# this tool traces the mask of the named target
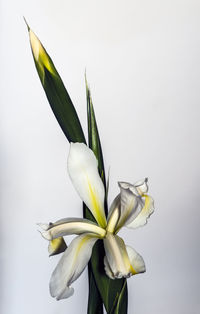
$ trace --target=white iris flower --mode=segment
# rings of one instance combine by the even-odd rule
[[[81,274],[89,262],[94,244],[98,239],[102,239],[104,243],[105,253],[104,262],[106,275],[112,279],[125,277],[126,278],[139,273],[145,272],[145,265],[142,257],[130,246],[126,246],[123,240],[117,234],[122,227],[136,228],[145,225],[148,219],[154,210],[153,199],[146,194],[148,190],[147,179],[139,182],[133,185],[125,182],[119,182],[120,192],[114,200],[110,208],[107,220],[105,216],[104,207],[105,192],[103,184],[98,172],[98,162],[92,150],[82,143],[71,143],[68,159],[68,172],[74,186],[82,200],[90,210],[98,223],[94,223],[86,219],[70,218],[60,220],[54,223],[46,224],[39,224],[43,230],[42,235],[45,239],[51,241],[67,235],[75,234],[78,235],[71,243],[65,251],[53,273],[50,280],[50,294],[58,300],[70,297],[74,291],[71,285]]]

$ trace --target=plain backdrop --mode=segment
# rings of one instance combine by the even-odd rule
[[[147,226],[136,230],[123,229],[121,233],[127,243],[135,248],[144,258],[147,270],[145,274],[135,276],[128,280],[129,294],[129,314],[200,314],[200,277],[199,226],[200,222],[199,175],[200,150],[199,146],[200,64],[200,0],[100,0],[28,0],[0,0],[0,61],[1,107],[0,112],[1,166],[0,275],[0,313],[5,314],[47,314],[86,313],[88,289],[86,270],[74,284],[75,292],[72,298],[58,302],[50,297],[48,289],[49,278],[60,257],[48,258],[47,243],[37,231],[36,222],[47,222],[70,216],[81,217],[83,206],[68,177],[66,163],[69,146],[49,106],[37,75],[30,50],[27,30],[23,18],[23,14],[50,54],[71,96],[86,134],[87,133],[84,76],[85,67],[92,94],[104,153],[106,172],[110,168],[110,182],[109,203],[118,193],[117,180],[134,182],[145,177],[149,177],[150,193],[155,200],[156,209]]]

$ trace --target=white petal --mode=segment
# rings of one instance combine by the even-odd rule
[[[49,224],[41,223],[37,223],[37,224],[40,228],[44,230],[48,230],[49,228]]]
[[[127,278],[134,274],[126,249],[126,247],[123,240],[119,237],[108,232],[106,236],[103,241],[104,241],[104,245],[106,256],[106,262],[105,266],[109,277],[120,278],[124,277]],[[110,273],[109,271],[110,268]]]
[[[96,220],[100,226],[105,227],[106,225],[106,221],[104,209],[104,202],[105,192],[103,184],[98,172],[98,163],[96,158],[92,150],[88,148],[85,144],[81,143],[71,143],[69,156],[68,157],[68,171],[73,184],[78,193],[83,201],[91,211]]]
[[[85,234],[75,238],[71,243],[63,255],[53,273],[50,280],[50,292],[52,297],[56,297],[58,300],[69,297],[73,294],[73,290],[70,286],[81,274],[87,265],[91,257],[92,251],[93,246],[97,240],[97,238],[95,238],[90,234]]]
[[[50,222],[48,230],[41,233],[44,238],[50,241],[51,240],[68,235],[75,234],[92,233],[98,237],[104,237],[104,236],[106,232],[103,228],[100,227],[96,224],[86,219],[76,218],[70,218],[66,219],[63,219],[53,224],[51,223]]]
[[[49,256],[51,256],[62,253],[63,252],[66,250],[67,246],[63,238],[61,237],[59,237],[50,241],[49,242],[48,250],[49,254]]]
[[[58,301],[62,299],[64,299],[68,298],[74,294],[74,289],[72,287],[68,288],[70,287],[66,287],[66,289],[59,294],[56,298]]]
[[[108,213],[108,217],[107,219],[109,220],[113,212],[116,208],[117,208],[121,209],[120,208],[121,201],[120,194],[118,194],[113,201],[111,205]]]
[[[127,222],[126,227],[131,228],[137,228],[146,224],[148,219],[150,216],[154,211],[154,202],[151,196],[145,195],[143,196],[145,199],[144,205],[141,211],[138,215],[131,223]]]
[[[107,229],[106,227],[107,232],[114,233],[120,217],[120,211],[119,207],[115,207],[115,208],[112,212],[112,213],[109,218],[108,220]]]
[[[142,273],[146,271],[145,264],[143,259],[142,256],[137,253],[132,247],[128,246],[126,246],[126,248],[129,258],[131,264],[134,270],[135,274]]]
[[[137,196],[138,196],[140,195],[137,190],[135,186],[134,185],[127,182],[118,182],[119,187],[124,189],[127,190],[133,191],[131,192]]]
[[[120,190],[120,196],[121,200],[120,209],[120,218],[116,228],[117,233],[119,230],[124,224],[132,222],[137,216],[141,210],[143,206],[142,198],[141,197],[138,193],[135,187],[129,183],[119,182]]]
[[[146,179],[139,181],[134,184],[134,186],[137,190],[138,192],[141,196],[146,193],[148,192],[148,186],[147,181],[148,183],[148,178],[144,178]]]
[[[114,226],[114,229],[116,229],[118,223],[120,218],[121,212],[121,198],[120,194],[118,194],[113,201],[111,205],[109,210],[107,219],[108,223],[107,224],[107,228],[106,228],[108,231],[108,225],[112,224],[112,226]],[[117,220],[117,221],[113,221],[115,225],[115,227],[112,222],[109,220],[113,220],[114,217],[114,220],[116,220],[116,214],[120,215],[119,216]],[[114,233],[114,231],[116,230],[111,230],[109,231]],[[113,213],[116,212],[115,214]]]
[[[115,277],[110,267],[106,256],[104,258],[104,268],[107,276],[111,279],[115,279]]]

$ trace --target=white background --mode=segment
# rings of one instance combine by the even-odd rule
[[[143,256],[146,263],[147,273],[129,278],[129,314],[198,314],[200,310],[199,257],[199,229],[200,217],[198,181],[199,177],[200,51],[200,2],[196,0],[137,0],[133,1],[123,0],[62,0],[56,1],[48,0],[20,1],[2,0],[0,6],[1,113],[1,178],[0,279],[0,308],[2,314],[46,314],[87,313],[87,271],[74,283],[75,295],[69,299],[58,302],[51,298],[48,291],[48,281],[59,257],[48,258],[47,244],[37,231],[36,223],[53,221],[65,217],[82,215],[81,203],[67,175],[66,162],[69,146],[50,109],[35,70],[29,45],[27,30],[22,17],[24,15],[47,49],[64,81],[79,114],[86,133],[86,108],[84,78],[85,67],[91,88],[104,152],[106,170],[111,166],[109,201],[118,193],[117,180],[133,182],[144,177],[149,177],[150,193],[155,199],[156,210],[146,227],[135,230],[124,230],[120,233],[125,239],[127,244],[131,245]]]

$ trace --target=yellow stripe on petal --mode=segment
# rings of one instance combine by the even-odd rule
[[[90,210],[98,223],[101,227],[105,228],[106,224],[106,220],[105,216],[104,207],[105,192],[103,183],[99,175],[98,168],[98,162],[92,150],[88,148],[85,144],[81,143],[71,143],[70,150],[68,158],[68,171],[73,184],[79,195],[83,201]]]
[[[98,197],[95,193],[88,179],[88,186],[91,202],[93,210],[95,213],[95,218],[100,226],[104,228],[106,227],[106,219],[104,214],[104,210],[101,205],[100,200],[99,202]]]
[[[135,275],[137,272],[130,261],[126,247],[124,242],[123,239],[116,235],[110,234],[112,233],[107,232],[106,236],[103,241],[104,241],[104,246],[106,254],[105,266],[105,270],[107,270],[107,273],[110,278],[114,277],[116,278],[120,278],[124,277],[127,278],[131,276],[131,275]]]
[[[67,246],[63,238],[61,237],[54,239],[49,242],[48,250],[49,254],[49,256],[57,255],[58,254],[64,252],[67,248]]]
[[[154,202],[151,196],[147,195],[143,195],[143,197],[145,200],[144,205],[141,211],[138,215],[131,223],[126,225],[126,227],[131,228],[137,228],[146,224],[148,219],[154,211]]]
[[[126,246],[126,251],[128,255],[129,261],[131,265],[132,273],[133,275],[145,272],[146,270],[144,261],[141,255],[136,252],[132,247],[128,246]]]
[[[141,210],[141,202],[142,204],[141,198],[136,189],[135,190],[135,194],[132,190],[132,187],[134,190],[134,186],[128,183],[123,182],[119,182],[120,192],[120,217],[118,223],[116,227],[115,233],[118,233],[121,228],[127,223],[131,221],[138,215]]]
[[[111,233],[114,233],[115,229],[115,228],[117,225],[120,215],[120,211],[118,207],[116,207],[113,211],[110,217],[109,218],[106,230]]]
[[[45,239],[50,241],[57,238],[73,234],[81,234],[88,233],[93,234],[99,238],[103,238],[104,237],[106,233],[105,229],[102,228],[95,223],[89,221],[85,219],[71,218],[67,219],[64,219],[53,224],[53,223],[50,224],[48,229],[42,232],[41,233],[42,235]],[[45,228],[46,229],[46,225]]]
[[[71,285],[82,273],[89,261],[91,256],[93,247],[98,238],[94,237],[90,234],[85,234],[77,237],[73,240],[61,258],[51,277],[50,284],[50,292],[52,297],[54,297],[58,300],[70,297],[73,293],[73,289]]]
[[[74,255],[74,259],[78,258],[78,256],[83,246],[91,239],[96,239],[94,238],[98,239],[98,237],[93,236],[95,235],[87,234],[89,235],[85,235],[82,239],[77,246],[77,248],[76,255]]]

